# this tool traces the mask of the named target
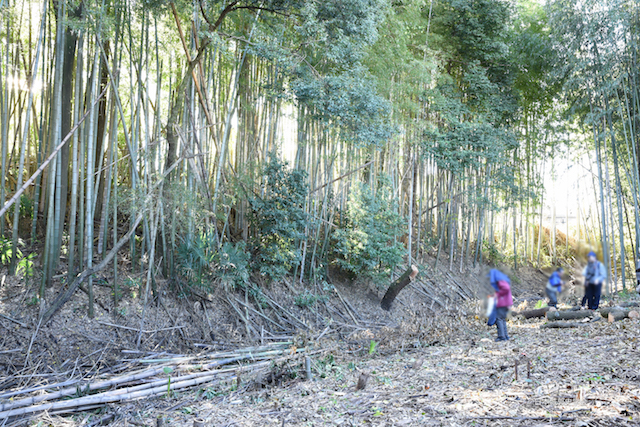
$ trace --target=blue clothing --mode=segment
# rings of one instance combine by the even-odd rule
[[[562,281],[558,272],[554,271],[549,278],[548,283],[556,289],[552,289],[558,293],[562,291],[561,290]]]
[[[489,276],[491,284],[495,291],[499,290],[497,282],[500,281],[505,281],[510,284],[511,284],[510,280],[508,276],[502,272],[496,269],[493,269],[489,271]]]
[[[588,308],[592,310],[596,310],[599,308],[599,304],[601,296],[602,288],[602,283],[598,284],[591,284],[591,283],[586,286],[585,291],[585,295],[583,299],[583,306],[585,302],[588,304]]]
[[[588,264],[583,271],[583,276],[584,274],[586,280],[584,285],[593,284],[602,284],[606,280],[607,276],[604,265],[600,262],[596,260],[594,263],[588,263]]]
[[[510,280],[508,276],[499,270],[495,269],[491,269],[488,276],[490,280],[491,285],[496,292],[500,290],[498,285],[498,281],[504,281],[510,284]],[[493,309],[489,317],[488,322],[488,326],[492,326],[497,323],[497,306],[496,308],[497,301],[497,297]]]
[[[492,310],[490,315],[489,316],[487,324],[489,326],[494,326],[492,325],[496,324],[497,314],[496,302],[494,299],[494,302]]]
[[[506,322],[506,318],[509,308],[507,307],[500,307],[496,309],[496,323],[498,335],[497,341],[502,341],[509,340],[509,335],[508,337]]]

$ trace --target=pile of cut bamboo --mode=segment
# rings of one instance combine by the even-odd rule
[[[65,387],[69,382],[51,384],[45,387],[32,387],[20,390],[7,390],[0,395],[0,420],[23,418],[39,412],[46,411],[50,414],[72,413],[94,409],[109,403],[122,402],[163,395],[178,390],[183,390],[223,381],[232,381],[240,375],[250,376],[268,368],[274,362],[292,359],[306,353],[306,349],[293,346],[291,340],[262,346],[246,348],[230,351],[200,354],[191,356],[176,356],[164,358],[142,358],[129,361],[132,372],[117,377],[82,383],[78,382],[72,387]],[[140,369],[141,364],[148,366]],[[17,396],[23,397],[15,400]]]

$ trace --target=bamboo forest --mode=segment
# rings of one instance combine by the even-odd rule
[[[640,2],[629,0],[0,0],[0,421],[3,426],[192,425],[462,425],[638,425],[640,386],[626,368],[640,362],[635,350],[640,329],[640,135]],[[593,358],[578,349],[591,346]]]

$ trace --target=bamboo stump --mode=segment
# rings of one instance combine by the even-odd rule
[[[381,302],[381,308],[389,312],[393,302],[401,290],[409,284],[416,277],[418,273],[418,269],[416,266],[412,265],[406,272],[389,287],[383,298]]]
[[[560,320],[570,320],[581,319],[589,317],[593,317],[594,313],[592,310],[583,310],[579,311],[550,311],[546,313],[547,319],[551,321]]]
[[[370,374],[368,373],[362,372],[359,377],[355,390],[357,391],[365,389],[370,376]]]

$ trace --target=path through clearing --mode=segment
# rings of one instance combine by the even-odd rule
[[[161,406],[172,407],[176,401],[158,405],[146,414],[147,425],[159,415],[165,415],[170,425],[191,426],[196,415],[212,426],[311,426],[334,425],[419,426],[535,426],[558,425],[585,426],[623,426],[640,425],[640,376],[637,346],[640,324],[629,320],[609,324],[601,320],[579,328],[554,330],[540,330],[541,320],[514,320],[508,324],[512,342],[494,343],[495,328],[486,327],[479,319],[471,319],[458,334],[442,345],[393,351],[384,348],[384,354],[349,354],[345,347],[316,362],[316,368],[324,377],[312,381],[294,380],[282,386],[222,395],[208,399],[191,400],[181,412],[163,412]],[[353,391],[361,370],[372,375],[365,390]],[[519,377],[515,379],[515,361],[519,361]],[[528,361],[532,368],[527,379]]]

